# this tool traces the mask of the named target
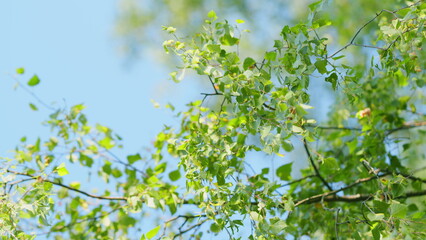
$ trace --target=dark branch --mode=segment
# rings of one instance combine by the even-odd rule
[[[263,103],[263,106],[271,110],[275,111],[277,109],[273,107],[272,107],[269,105],[265,103]]]
[[[91,194],[86,192],[55,181],[47,180],[49,179],[44,179],[40,176],[36,176],[26,173],[19,172],[13,171],[8,169],[7,172],[17,175],[30,177],[34,180],[36,180],[42,182],[48,182],[53,184],[54,185],[62,187],[75,192],[79,193],[88,197],[89,197],[102,200],[119,201],[127,201],[127,197],[118,197],[100,196]]]
[[[405,130],[414,128],[426,126],[426,122],[415,122],[413,123],[404,123],[404,125],[402,126],[386,130],[386,135],[389,135],[393,133],[401,130]],[[346,131],[344,130],[353,131],[362,131],[362,128],[353,127],[349,127],[343,126],[344,127],[330,126],[324,126],[308,124],[303,126],[306,126],[304,127],[316,128],[324,130],[337,130]]]
[[[404,126],[403,126],[396,128],[388,130],[386,134],[389,135],[393,133],[398,131],[403,130],[419,127],[426,126],[426,122],[416,122],[412,123],[405,123]]]
[[[103,217],[108,216],[120,209],[122,207],[117,207],[119,208],[115,208],[110,211],[105,213],[98,216],[87,218],[77,221],[69,223],[69,224],[62,226],[56,226],[52,228],[49,232],[39,233],[35,235],[44,235],[49,234],[53,232],[57,232],[67,228],[69,228],[77,224],[90,221],[96,221]]]
[[[316,174],[316,175],[330,191],[334,191],[333,190],[326,180],[321,176],[319,171],[316,165],[315,164],[313,159],[310,153],[306,140],[304,138],[303,143],[304,147],[309,159],[311,164],[313,167]]]
[[[178,237],[195,228],[199,227],[210,219],[207,218],[199,222],[198,223],[191,226],[184,230],[180,230],[177,234],[173,236],[173,240],[174,239]]]
[[[219,92],[218,92],[214,83],[211,77],[211,76],[208,75],[209,80],[217,96],[218,94],[219,96]]]
[[[317,177],[317,175],[313,174],[311,175],[309,175],[299,179],[292,181],[282,185],[280,186],[283,187],[287,186],[300,182],[309,178]]]
[[[367,178],[360,179],[353,183],[339,189],[309,197],[295,202],[295,206],[299,206],[299,205],[315,203],[323,201],[326,202],[350,202],[365,201],[375,196],[371,194],[359,194],[343,196],[338,196],[334,194],[351,188],[362,183],[368,182],[375,179],[384,177],[393,174],[390,172],[385,172],[376,176],[372,176]],[[395,197],[395,199],[403,199],[411,197],[421,196],[426,195],[426,189],[418,192],[409,192],[401,196]],[[400,174],[399,172],[395,174]],[[423,179],[418,179],[423,181]],[[417,179],[412,180],[418,180]]]
[[[201,93],[201,95],[210,96],[224,95],[221,93],[217,93],[219,92],[215,93]]]
[[[351,188],[362,183],[370,181],[377,178],[374,176],[372,177],[371,177],[360,179],[353,183],[339,189],[332,191],[320,194],[303,199],[296,202],[295,205],[296,206],[303,204],[311,203],[320,201],[326,197],[331,195],[335,195],[337,193]],[[381,177],[385,175],[379,175]]]
[[[330,126],[326,126],[310,125],[305,125],[303,126],[309,127],[321,129],[326,130],[341,130],[358,131],[362,131],[362,129],[361,128],[351,127],[342,127]]]
[[[357,194],[353,195],[339,196],[333,195],[318,199],[313,199],[308,202],[300,203],[295,203],[298,205],[310,203],[314,203],[323,201],[326,202],[355,202],[373,200],[374,194]],[[412,197],[425,196],[426,194],[426,190],[421,190],[423,191],[413,192],[409,192],[404,195],[393,198],[395,199],[404,199]]]

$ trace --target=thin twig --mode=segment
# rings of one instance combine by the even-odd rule
[[[416,122],[412,123],[406,123],[402,126],[390,129],[385,130],[387,136],[393,133],[401,130],[405,130],[414,128],[426,126],[426,122]],[[324,130],[340,130],[345,131],[343,130],[356,131],[362,131],[362,128],[353,127],[349,127],[343,126],[344,127],[331,126],[325,126],[308,124],[303,126],[306,126],[304,127],[316,128]]]
[[[340,208],[337,208],[335,219],[335,226],[336,240],[339,240],[339,236],[338,225],[338,220]]]
[[[333,190],[326,180],[322,177],[311,155],[307,144],[306,139],[303,139],[303,143],[304,147],[309,159],[311,164],[314,169],[315,172],[318,177],[323,183],[330,191],[334,191]]]
[[[22,84],[13,76],[12,77],[17,83],[20,88],[21,88],[29,94],[42,105],[48,109],[54,111],[58,110],[47,104],[37,96],[34,92],[30,90]]]
[[[11,170],[8,169],[7,172],[12,173],[17,175],[26,176],[33,178],[35,180],[43,182],[48,182],[53,184],[54,185],[62,187],[75,192],[79,193],[88,197],[89,197],[102,200],[119,201],[127,201],[127,198],[125,197],[118,197],[100,196],[91,194],[86,192],[69,186],[64,184],[46,179],[44,179],[40,176],[36,176],[26,173],[18,172]]]
[[[292,181],[282,185],[280,186],[283,187],[288,186],[302,181],[308,179],[308,178],[317,177],[317,175],[315,174],[311,174],[313,175],[309,175],[299,179]]]
[[[321,199],[330,195],[333,195],[337,193],[351,188],[362,183],[370,181],[376,178],[376,176],[372,176],[374,177],[362,178],[364,179],[359,179],[355,182],[339,189],[332,191],[320,194],[306,198],[302,200],[297,201],[295,205],[296,206],[303,204],[314,202],[318,202],[322,200]],[[325,199],[323,200],[327,201],[327,199]]]
[[[303,204],[310,204],[320,202],[322,201],[327,202],[353,202],[368,201],[369,199],[373,199],[374,195],[375,194],[354,194],[356,195],[335,196],[337,195],[327,196],[322,199],[316,196],[313,198],[304,199],[300,201],[295,203],[295,207],[296,207]],[[414,197],[425,196],[426,194],[426,190],[421,190],[423,191],[413,192],[408,192],[404,195],[398,196],[393,199],[404,199]],[[380,195],[384,198],[386,196],[382,195]],[[330,195],[328,192],[326,195]]]
[[[218,92],[214,83],[210,75],[208,75],[209,80],[216,94],[219,94],[219,92]]]
[[[195,228],[200,226],[209,220],[208,218],[207,218],[203,220],[194,225],[191,226],[184,230],[178,231],[180,232],[175,235],[174,235],[172,239],[176,239],[178,237]]]
[[[216,92],[218,93],[199,93],[202,95],[209,96],[213,96],[222,95],[224,94],[220,93]]]
[[[79,221],[69,223],[69,224],[63,226],[53,227],[50,231],[46,232],[39,233],[35,234],[38,235],[36,236],[49,234],[53,232],[59,231],[65,228],[68,228],[77,224],[78,224],[89,221],[94,221],[109,215],[117,211],[123,207],[124,206],[120,206],[120,207],[112,209],[111,211],[104,213],[106,214],[101,214],[101,215],[89,218],[86,218]]]

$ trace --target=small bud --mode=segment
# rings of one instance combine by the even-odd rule
[[[362,110],[358,112],[357,111],[356,117],[359,119],[366,117],[371,115],[371,110],[370,108],[366,108]]]

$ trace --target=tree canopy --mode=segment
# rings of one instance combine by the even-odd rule
[[[426,13],[426,4],[421,1],[392,4],[392,9],[378,6],[370,17],[362,21],[347,20],[350,26],[334,19],[327,9],[333,8],[322,0],[306,6],[307,17],[303,21],[282,27],[278,39],[270,39],[269,49],[264,49],[262,56],[251,56],[240,44],[250,36],[243,27],[244,20],[229,21],[220,19],[220,12],[208,11],[200,31],[188,36],[173,26],[164,26],[163,30],[171,37],[162,44],[167,53],[175,55],[182,63],[169,75],[178,84],[188,76],[208,84],[208,90],[199,94],[199,99],[188,103],[185,110],[179,111],[171,104],[166,105],[174,114],[180,124],[167,126],[155,137],[153,152],[128,153],[124,157],[117,153],[125,142],[111,129],[100,124],[90,124],[84,112],[85,105],[80,104],[53,110],[45,123],[52,131],[52,137],[29,142],[24,137],[14,151],[14,156],[1,158],[0,236],[4,239],[34,239],[38,236],[56,239],[205,239],[217,235],[222,239],[299,239],[303,237],[314,239],[426,239],[425,143],[426,139],[425,87],[426,45],[424,26]],[[312,99],[313,95],[333,99],[324,120],[311,113],[318,105]],[[84,186],[86,178],[95,178],[105,183],[96,193]],[[27,81],[28,88],[35,87],[41,80],[35,75]],[[339,42],[340,31],[351,36],[344,42]],[[152,226],[140,225],[141,219],[151,219]],[[312,85],[323,83],[328,87],[320,91]],[[71,171],[70,164],[83,170],[75,174]],[[294,168],[302,162],[308,162],[300,171]],[[22,74],[25,69],[19,68],[17,74]]]

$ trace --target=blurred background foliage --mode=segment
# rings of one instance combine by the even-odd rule
[[[231,23],[238,19],[242,19],[247,23],[242,26],[250,30],[250,34],[240,46],[244,55],[259,55],[273,47],[273,39],[277,39],[283,26],[296,24],[307,17],[309,4],[316,2],[311,0],[271,0],[267,1],[249,0],[219,0],[215,1],[199,0],[120,0],[115,31],[117,35],[121,53],[129,59],[134,60],[140,58],[142,52],[156,54],[163,49],[157,45],[168,37],[162,33],[160,26],[172,26],[178,28],[179,32],[189,35],[200,31],[206,15],[211,10],[216,11],[220,19],[226,19]],[[329,46],[336,49],[340,46],[345,45],[353,36],[358,29],[382,9],[394,10],[398,6],[408,5],[413,2],[398,0],[330,0],[323,8],[324,17],[333,21],[325,35],[329,38]],[[367,37],[372,36],[378,24],[369,24],[363,31],[361,42],[368,42],[372,40]],[[362,50],[353,48],[348,51],[353,53]]]

